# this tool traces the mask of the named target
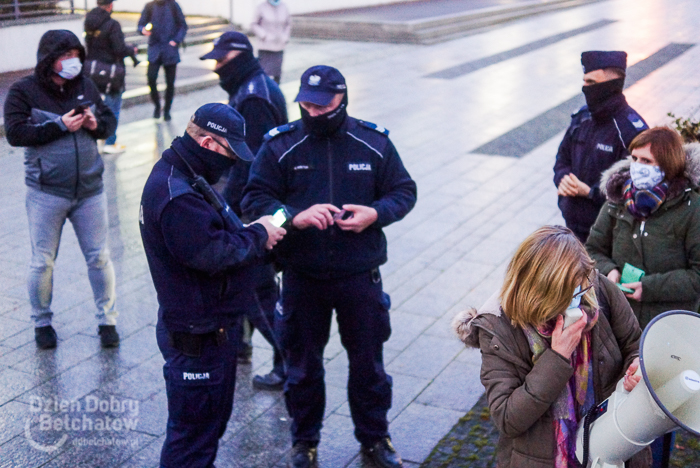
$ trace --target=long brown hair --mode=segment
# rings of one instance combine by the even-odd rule
[[[580,285],[584,288],[589,287],[589,279],[595,265],[583,246],[570,229],[560,226],[544,226],[533,232],[521,243],[509,264],[501,291],[501,303],[506,316],[516,325],[522,327],[526,325],[539,326],[565,311],[571,301],[576,287]],[[592,307],[597,307],[594,289],[590,288],[584,295],[582,301]]]

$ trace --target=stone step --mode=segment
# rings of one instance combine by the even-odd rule
[[[294,16],[292,35],[296,37],[377,42],[428,44],[446,41],[476,32],[495,25],[534,15],[598,2],[603,0],[531,0],[516,4],[490,7],[416,20],[402,21],[364,21],[350,20],[328,16]]]

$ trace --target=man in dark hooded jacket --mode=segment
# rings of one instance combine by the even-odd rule
[[[239,32],[226,32],[214,41],[214,49],[200,58],[203,60],[210,59],[218,61],[214,70],[220,77],[220,85],[229,95],[229,105],[235,109],[244,117],[246,125],[246,143],[253,153],[257,153],[263,142],[263,136],[272,129],[288,122],[285,98],[278,86],[263,70],[258,61],[253,55],[253,48],[246,35]],[[259,303],[245,315],[251,324],[260,331],[274,350],[273,365],[272,371],[265,375],[256,375],[253,380],[254,387],[267,390],[281,390],[284,382],[284,369],[283,360],[271,326],[274,320],[274,310],[278,297],[278,289],[275,279],[275,272],[270,264],[259,269],[260,282],[257,291]],[[240,202],[250,169],[250,163],[241,161],[231,168],[223,194],[227,202],[238,216],[241,216]],[[239,358],[251,353],[252,349],[243,339],[243,347],[239,353]]]
[[[117,65],[124,69],[124,57],[131,57],[135,67],[139,62],[136,57],[137,49],[134,45],[126,45],[120,24],[110,16],[113,10],[113,0],[97,0],[97,7],[90,11],[86,16],[84,24],[87,53],[86,61],[97,61],[110,65]],[[117,89],[99,89],[105,96],[105,104],[112,110],[118,122],[122,101],[122,95],[124,91],[124,85]],[[125,146],[116,144],[116,130],[115,134],[106,139],[103,152],[110,154],[119,153],[125,150]]]
[[[180,60],[178,49],[179,45],[183,42],[187,31],[187,25],[181,9],[175,0],[155,0],[146,4],[139,20],[137,28],[140,34],[148,36],[148,67],[147,76],[150,89],[150,95],[155,107],[153,117],[160,118],[161,112],[160,98],[157,88],[157,80],[160,67],[165,69],[166,84],[165,99],[163,113],[164,120],[168,121],[171,119],[170,112],[174,95],[174,84],[176,76],[176,67]]]
[[[56,347],[57,338],[51,323],[53,313],[50,308],[53,284],[53,268],[65,219],[71,221],[88,266],[88,275],[94,295],[102,347],[118,346],[119,337],[116,331],[115,277],[107,246],[108,225],[106,196],[103,191],[102,175],[104,166],[97,148],[97,139],[103,139],[114,133],[116,120],[111,110],[104,104],[94,83],[80,74],[86,53],[75,33],[67,30],[49,30],[40,39],[34,74],[24,78],[12,85],[5,103],[4,116],[7,138],[11,146],[25,146],[25,182],[27,186],[26,204],[32,250],[28,279],[28,286],[37,345],[43,349]]]
[[[581,53],[581,61],[584,72],[582,89],[587,105],[572,115],[571,123],[558,150],[554,170],[554,182],[558,189],[559,200],[558,204],[567,225],[584,244],[605,200],[600,191],[600,178],[603,171],[629,154],[627,148],[635,136],[648,128],[647,124],[637,112],[628,105],[623,94],[627,53],[619,51],[589,51]]]

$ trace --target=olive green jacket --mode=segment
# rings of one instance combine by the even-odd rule
[[[606,275],[615,268],[621,272],[626,262],[645,271],[645,275],[642,279],[642,302],[628,299],[643,329],[656,316],[666,311],[677,309],[697,311],[700,300],[700,196],[696,191],[700,177],[700,144],[686,145],[686,168],[684,174],[670,183],[666,199],[658,210],[644,220],[635,219],[624,206],[623,187],[629,177],[630,160],[620,161],[603,173],[601,181],[608,201],[602,208],[586,243],[586,247],[600,272]]]

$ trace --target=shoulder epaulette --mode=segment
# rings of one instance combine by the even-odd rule
[[[641,117],[635,112],[630,112],[627,117],[629,121],[637,131],[640,131],[648,129],[647,125]]]
[[[381,127],[373,123],[360,120],[358,120],[358,123],[362,126],[368,128],[384,135],[387,136],[389,135],[389,130],[383,127]]]
[[[576,116],[580,116],[584,114],[588,109],[587,105],[585,105],[574,111],[571,115],[572,118]]]
[[[286,125],[279,126],[272,129],[264,136],[264,141],[268,141],[278,135],[284,133],[294,130],[296,128],[294,124],[284,124]]]

